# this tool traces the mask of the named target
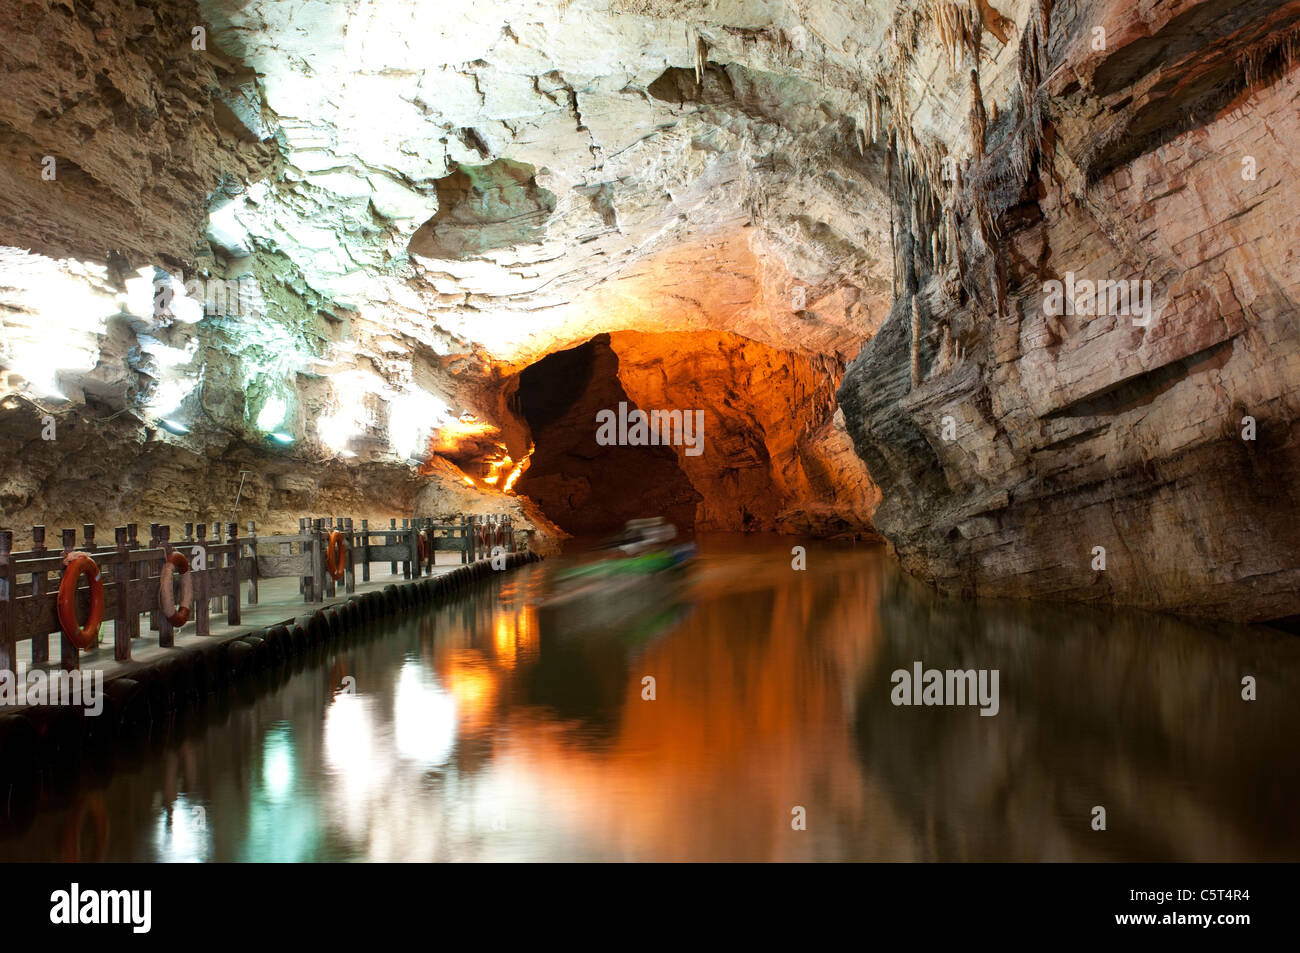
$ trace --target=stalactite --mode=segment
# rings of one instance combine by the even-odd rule
[[[980,16],[973,0],[929,0],[928,13],[937,30],[941,46],[948,54],[952,70],[956,71],[965,53],[974,47],[978,56],[978,46],[971,41],[980,27]]]
[[[910,370],[911,388],[915,389],[921,383],[920,368],[921,317],[917,295],[913,294],[911,300],[911,333]]]
[[[951,369],[954,360],[953,339],[949,325],[946,323],[941,326],[941,338],[937,356],[926,379],[933,379],[945,373]]]
[[[994,8],[988,0],[977,0],[981,24],[993,34],[1001,44],[1006,44],[1014,27],[1014,22],[1001,14],[998,10]]]
[[[1050,73],[1047,45],[1052,5],[1052,0],[1038,0],[1027,21],[1019,49],[1015,86],[1025,124],[1025,132],[1017,153],[1010,158],[1017,175],[1026,180],[1034,161],[1041,155],[1044,141],[1044,127],[1041,88]]]
[[[894,152],[894,145],[891,137],[886,159],[888,191],[890,214],[891,271],[892,289],[892,296],[897,299],[898,293],[898,276],[897,253],[895,237],[895,229],[894,210],[895,200],[893,178]]]
[[[1250,89],[1260,88],[1274,80],[1279,74],[1283,75],[1291,71],[1300,52],[1300,26],[1269,37],[1261,43],[1250,47],[1237,57],[1237,67],[1242,70],[1246,86]]]
[[[972,100],[970,119],[972,152],[975,162],[981,162],[985,155],[985,143],[987,127],[987,119],[981,93],[978,69],[973,68],[969,71]]]

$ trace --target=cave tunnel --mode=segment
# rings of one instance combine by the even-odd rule
[[[670,446],[601,445],[597,440],[597,413],[627,405],[629,413],[635,408],[618,377],[618,360],[606,333],[576,347],[550,354],[520,373],[513,408],[527,420],[536,445],[529,468],[516,485],[517,492],[531,497],[560,528],[578,537],[614,531],[630,519],[660,514],[683,531],[694,530],[696,505],[701,498],[678,463],[677,456]]]
[[[334,930],[310,878],[283,877],[278,862],[348,862],[339,894],[435,929],[426,877],[383,880],[353,863],[374,862],[979,862],[1036,864],[1031,875],[968,879],[985,890],[869,892],[897,917],[899,900],[961,909],[921,921],[1019,927],[1034,938],[1102,921],[1120,905],[1040,873],[1063,862],[1256,862],[1232,888],[1256,885],[1257,871],[1300,860],[1300,0],[33,0],[0,2],[0,856],[36,902],[11,904],[6,926],[123,920],[127,893],[156,931],[190,940],[204,901],[230,903],[185,872],[199,863],[257,862],[238,874],[244,895],[274,897],[296,942]],[[152,907],[149,890],[89,890],[102,877],[46,867],[53,893],[31,878],[32,862],[169,863]]]
[[[513,491],[532,500],[563,531],[581,537],[606,534],[635,519],[660,515],[682,531],[791,532],[854,536],[868,533],[874,488],[842,429],[837,426],[825,368],[817,361],[724,332],[647,333],[623,331],[597,334],[582,344],[551,353],[522,370],[507,386],[509,409],[526,424],[535,450]]]

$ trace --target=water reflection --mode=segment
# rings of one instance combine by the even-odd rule
[[[138,860],[416,860],[621,859],[632,860],[1297,859],[1300,830],[1292,809],[1300,782],[1294,757],[1300,642],[1262,632],[1193,626],[1161,617],[1020,605],[975,605],[941,600],[897,572],[878,550],[811,547],[806,572],[791,570],[789,542],[708,540],[686,584],[656,595],[647,609],[609,626],[568,625],[540,608],[556,563],[532,567],[292,675],[275,693],[211,708],[160,748],[119,765],[105,785],[90,773],[67,791],[50,789],[27,828],[0,841],[0,858],[58,858],[72,845],[84,856]],[[1000,713],[985,719],[973,708],[894,707],[889,673],[918,661],[928,667],[1000,670]],[[101,844],[86,797],[101,797],[109,824]],[[1258,678],[1258,702],[1241,701],[1240,678]],[[1107,807],[1108,831],[1090,829],[1092,806]],[[791,830],[794,808],[806,810],[807,831]]]

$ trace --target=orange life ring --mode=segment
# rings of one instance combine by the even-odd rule
[[[333,579],[337,581],[344,577],[346,565],[346,554],[343,533],[336,530],[330,532],[326,547],[326,568]]]
[[[103,860],[107,844],[109,821],[103,798],[98,792],[79,799],[70,812],[63,831],[63,858],[65,862],[75,863],[81,860],[81,834],[87,814],[91,820],[93,837],[92,846],[92,860],[97,862]]]
[[[182,553],[172,552],[164,562],[160,575],[160,610],[174,628],[181,628],[190,619],[193,602],[193,584],[189,574],[190,568],[188,560]],[[173,568],[181,574],[181,605],[178,609],[173,601],[172,582]]]
[[[64,556],[65,569],[61,580],[57,597],[57,614],[63,634],[79,649],[89,649],[95,644],[103,617],[104,607],[104,590],[100,569],[90,555],[82,552],[71,552]],[[90,613],[84,628],[77,625],[76,612],[76,594],[79,577],[83,572],[88,574],[90,586]]]

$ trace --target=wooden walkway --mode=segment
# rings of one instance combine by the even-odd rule
[[[191,648],[232,641],[259,630],[280,624],[292,625],[301,616],[344,603],[353,596],[381,590],[392,584],[410,584],[412,580],[404,579],[400,566],[395,574],[391,573],[389,562],[372,562],[369,581],[357,580],[353,593],[342,592],[310,604],[304,604],[297,578],[262,579],[259,584],[257,605],[243,605],[240,625],[228,625],[220,615],[212,619],[209,635],[199,636],[193,623],[174,632],[174,647]],[[114,620],[106,620],[102,626],[98,647],[80,652],[80,670],[84,673],[103,670],[105,681],[138,671],[162,660],[175,652],[173,648],[159,645],[156,638],[138,637],[132,641],[131,660],[123,662],[114,659]],[[32,661],[31,642],[23,642],[18,645],[17,662],[20,669],[59,671],[58,659],[36,663]],[[441,563],[428,567],[426,578],[436,578],[461,568],[462,564],[456,553],[438,554],[443,556]],[[0,713],[22,711],[17,707],[5,707]],[[241,588],[246,600],[248,586],[246,582]]]

